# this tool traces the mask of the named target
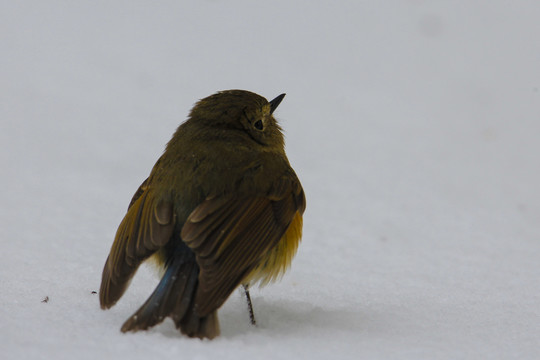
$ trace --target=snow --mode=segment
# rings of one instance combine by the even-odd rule
[[[258,2],[236,1],[117,1],[3,1],[0,6],[2,53],[0,60],[0,164],[2,171],[0,201],[0,358],[5,359],[118,359],[178,358],[185,359],[363,359],[540,359],[540,141],[540,21],[540,4],[536,1],[282,1]],[[252,293],[259,326],[250,327],[244,299],[236,291],[219,312],[223,336],[210,342],[180,336],[169,319],[146,333],[122,334],[119,326],[144,302],[158,281],[149,268],[141,268],[124,298],[110,311],[100,311],[97,294],[103,265],[117,227],[132,195],[196,100],[220,90],[233,88],[252,90],[268,98],[288,93],[276,114],[285,130],[288,155],[305,188],[307,199],[303,241],[291,270],[280,283]]]

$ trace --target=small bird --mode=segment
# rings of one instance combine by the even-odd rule
[[[140,264],[147,260],[156,263],[162,270],[161,280],[149,298],[122,326],[121,332],[145,330],[170,317],[181,332],[187,336],[212,339],[220,334],[217,311],[236,288],[242,285],[246,292],[252,324],[254,321],[248,287],[257,283],[261,286],[280,279],[291,263],[302,236],[302,218],[306,203],[303,189],[285,154],[283,133],[272,114],[286,95],[282,94],[269,102],[263,97],[251,92],[242,90],[226,90],[207,97],[195,104],[187,120],[179,126],[147,178],[134,194],[125,216],[120,224],[103,270],[100,292],[101,309],[109,309],[121,298]]]

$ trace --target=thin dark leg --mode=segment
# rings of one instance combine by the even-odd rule
[[[250,295],[249,290],[249,286],[244,284],[242,286],[244,290],[247,302],[250,320],[251,325],[256,326],[256,318],[255,320],[254,312]]]

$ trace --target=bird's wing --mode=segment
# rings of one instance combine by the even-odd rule
[[[128,206],[128,211],[133,205],[148,188],[148,183],[150,178],[145,179],[143,182],[139,187],[133,196]]]
[[[130,280],[140,264],[157,250],[168,242],[172,235],[175,223],[175,218],[172,203],[163,201],[157,201],[152,188],[148,186],[148,178],[139,188],[133,197],[127,212],[117,231],[116,236],[103,270],[100,292],[100,302],[102,308],[111,308],[123,294],[129,284]]]
[[[181,231],[182,240],[195,252],[200,269],[199,282],[195,303],[195,308],[199,316],[204,316],[219,307],[242,280],[258,263],[265,254],[277,244],[287,230],[296,214],[304,212],[305,200],[301,185],[297,180],[284,177],[276,182],[269,193],[259,196],[244,197],[222,196],[206,199],[190,214]]]

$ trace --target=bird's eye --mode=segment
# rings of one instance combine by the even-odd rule
[[[259,120],[254,123],[254,127],[258,130],[263,130],[263,122],[260,120]]]

